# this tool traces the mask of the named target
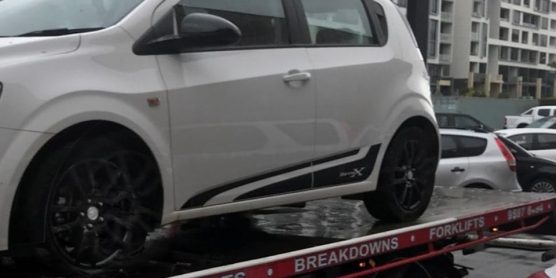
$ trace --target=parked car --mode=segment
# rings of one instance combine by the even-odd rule
[[[504,128],[508,129],[515,128],[524,128],[532,122],[541,118],[549,116],[555,116],[556,106],[539,106],[529,109],[518,116],[505,116],[504,121]]]
[[[495,130],[486,125],[479,120],[467,114],[459,113],[436,113],[437,123],[438,121],[439,128],[456,129],[484,130],[490,132]]]
[[[376,217],[389,221],[408,221],[419,217],[427,207],[432,193],[439,154],[439,137],[431,100],[426,67],[405,19],[390,0],[299,0],[293,5],[290,1],[146,0],[73,1],[1,0],[0,13],[0,252],[28,250],[67,273],[94,273],[118,266],[139,254],[148,232],[160,225],[197,218],[360,193],[369,211]]]
[[[516,159],[516,172],[518,181],[524,191],[533,192],[552,193],[556,193],[556,162],[538,157],[532,154],[514,142],[501,136],[500,138],[510,150]]]
[[[556,129],[530,128],[523,128],[521,129],[509,129],[496,131],[496,133],[505,137],[513,141],[536,156],[556,161]]]
[[[554,116],[548,116],[550,117],[545,117],[537,120],[528,125],[527,128],[547,128],[556,129],[556,117]]]
[[[522,190],[518,182],[516,172],[516,161],[510,150],[504,144],[494,133],[480,132],[465,130],[440,129],[442,150],[441,157],[436,174],[436,185],[447,187],[462,187],[495,189],[509,191],[520,191]]]

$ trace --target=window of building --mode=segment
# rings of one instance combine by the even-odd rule
[[[535,0],[535,10],[544,13],[548,13],[549,11],[550,5],[550,1],[548,0]]]
[[[522,25],[527,27],[534,28],[539,28],[539,16],[527,13],[523,13],[523,16]]]
[[[540,41],[539,45],[543,47],[547,47],[548,43],[547,40],[547,35],[540,35]]]
[[[519,57],[519,49],[515,48],[511,48],[510,55],[510,60],[514,61],[518,61]]]
[[[512,42],[519,42],[519,30],[515,29],[513,29],[512,32]]]
[[[527,44],[528,42],[529,33],[525,31],[523,31],[522,34],[521,39],[521,43],[523,44]]]
[[[429,43],[428,48],[428,56],[432,58],[436,57],[437,53],[437,41],[438,25],[438,21],[436,20],[430,20],[429,25],[429,31],[428,38]]]
[[[508,41],[509,39],[509,29],[505,27],[500,27],[499,30],[499,39],[501,40]]]
[[[373,34],[366,10],[363,4],[360,0],[342,0],[341,2],[333,0],[301,0],[303,5],[311,39],[312,44],[352,45],[360,45],[377,44],[376,36]]]
[[[479,54],[479,44],[476,42],[471,42],[470,45],[470,54],[474,56],[478,56]]]
[[[521,23],[521,12],[519,11],[514,10],[513,12],[512,21],[513,24],[518,25]]]
[[[500,19],[504,21],[509,21],[510,19],[510,13],[509,9],[503,8],[501,8],[500,11]]]
[[[473,11],[472,9],[473,16],[478,17],[483,17],[484,15],[484,0],[474,0],[473,3]]]
[[[430,13],[435,15],[438,14],[438,7],[439,1],[437,0],[429,0],[429,7]]]
[[[542,17],[541,20],[541,28],[545,30],[549,29],[548,28],[548,18]]]
[[[502,60],[509,60],[509,56],[508,53],[509,49],[506,47],[501,47],[500,49],[500,53],[499,53],[501,61]]]
[[[542,64],[547,64],[547,54],[543,52],[541,54],[540,52],[539,63]]]

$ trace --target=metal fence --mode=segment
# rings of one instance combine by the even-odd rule
[[[463,113],[471,115],[495,129],[502,129],[503,127],[505,115],[518,115],[531,107],[538,106],[540,101],[533,99],[505,99],[491,98],[469,97],[433,97],[434,110],[437,112],[444,112]]]

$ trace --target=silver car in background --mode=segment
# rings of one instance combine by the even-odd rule
[[[516,160],[511,152],[499,138],[494,134],[464,130],[440,129],[441,138],[442,154],[436,174],[436,185],[447,187],[460,187],[494,189],[508,191],[520,191],[522,190],[518,182],[516,172]]]

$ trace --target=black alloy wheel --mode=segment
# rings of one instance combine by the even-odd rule
[[[428,205],[433,191],[435,174],[438,161],[436,146],[423,129],[416,127],[408,127],[399,131],[394,137],[390,144],[383,160],[378,185],[376,192],[371,192],[365,202],[373,216],[386,221],[404,221],[416,219],[422,214]]]
[[[141,202],[143,198],[154,192],[155,188],[149,188],[147,181],[157,176],[152,164],[139,154],[122,152],[102,159],[88,159],[78,160],[65,169],[57,183],[55,192],[49,203],[48,214],[48,228],[58,252],[70,262],[81,267],[92,268],[101,267],[110,263],[120,254],[133,252],[142,247],[146,234],[154,228],[154,224],[158,221],[159,213]]]
[[[556,186],[554,182],[548,179],[541,178],[534,181],[529,187],[526,191],[532,192],[543,193],[556,193]]]
[[[153,156],[141,146],[133,141],[115,132],[89,138],[84,138],[66,143],[63,147],[55,149],[46,161],[42,161],[37,172],[33,174],[30,184],[36,194],[33,194],[34,201],[29,201],[22,213],[22,217],[41,217],[43,221],[36,221],[31,230],[42,230],[45,237],[45,244],[36,253],[37,261],[64,274],[75,275],[95,274],[108,272],[140,263],[148,233],[154,230],[160,223],[162,212],[162,192],[160,172]]]

